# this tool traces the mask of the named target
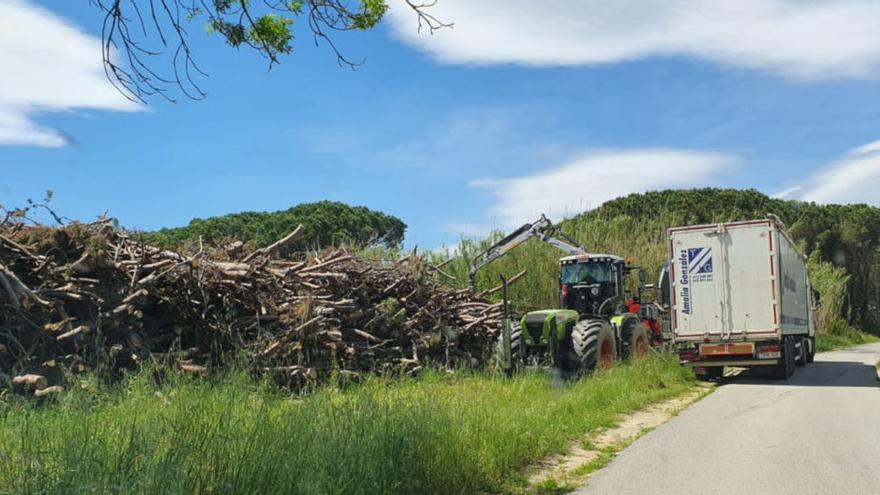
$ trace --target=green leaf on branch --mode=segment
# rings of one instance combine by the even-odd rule
[[[292,51],[291,41],[293,36],[290,26],[294,21],[290,18],[283,17],[273,14],[265,14],[257,19],[251,28],[249,34],[250,39],[253,43],[264,46],[273,51],[286,54]]]

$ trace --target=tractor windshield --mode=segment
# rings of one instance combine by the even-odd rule
[[[605,283],[613,281],[610,263],[602,261],[601,262],[589,261],[587,262],[567,264],[562,266],[561,283],[571,285]]]

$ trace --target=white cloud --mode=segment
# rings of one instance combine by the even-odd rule
[[[454,22],[454,28],[437,30],[432,37],[423,30],[418,34],[410,9],[393,9],[389,15],[395,35],[407,43],[428,52],[441,61],[449,63],[548,65],[584,65],[614,63],[654,56],[687,56],[731,66],[761,70],[796,79],[821,79],[873,76],[880,66],[880,3],[873,0],[627,0],[623,1],[587,0],[576,2],[557,0],[538,2],[531,0],[442,0],[430,12],[444,21]]]
[[[140,106],[127,100],[112,87],[104,76],[101,58],[100,40],[83,32],[79,29],[46,9],[22,0],[0,0],[0,18],[4,21],[0,32],[0,144],[58,147],[67,144],[67,138],[59,131],[40,126],[33,121],[34,116],[41,113],[89,109],[128,111],[139,110]]]
[[[870,154],[875,152],[880,151],[880,140],[878,140],[855,148],[849,152],[849,156],[857,156]]]
[[[802,190],[804,188],[801,186],[792,186],[771,195],[771,197],[779,199],[785,199],[791,197],[796,193]]]
[[[496,108],[470,108],[456,111],[434,120],[423,128],[415,128],[410,139],[396,144],[376,154],[375,161],[386,166],[410,168],[415,167],[425,168],[435,165],[440,161],[444,169],[471,159],[483,162],[510,140],[512,135],[520,131],[516,125],[517,116],[515,111]]]
[[[513,165],[544,160],[560,154],[557,148],[564,146],[556,142],[563,139],[557,134],[552,142],[547,141],[546,132],[558,125],[554,108],[526,102],[513,106],[494,106],[472,105],[435,116],[419,116],[409,121],[407,137],[399,141],[389,143],[377,151],[363,151],[359,159],[383,168],[418,169],[447,178],[472,177],[475,167],[487,174],[502,173]],[[382,142],[383,135],[372,139],[372,145]]]
[[[880,207],[880,158],[880,140],[856,148],[841,159],[829,165],[809,178],[798,198],[819,203],[836,203],[841,204],[864,203]]]
[[[735,158],[725,154],[673,149],[639,149],[591,153],[578,157],[559,167],[522,177],[502,179],[486,179],[470,182],[471,187],[488,189],[495,200],[487,214],[505,227],[512,227],[534,219],[542,213],[558,218],[566,214],[574,214],[599,206],[604,202],[627,194],[663,188],[687,187],[708,184],[722,170],[738,163]]]
[[[25,112],[11,108],[0,106],[0,144],[13,144],[52,147],[60,147],[66,144],[66,138],[55,130],[41,127],[29,120]]]

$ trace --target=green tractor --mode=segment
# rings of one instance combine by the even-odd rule
[[[523,365],[549,362],[568,376],[574,376],[600,368],[610,367],[614,361],[645,353],[649,346],[658,344],[663,341],[662,323],[659,306],[655,304],[641,304],[641,293],[645,286],[645,271],[631,266],[623,258],[613,255],[588,253],[581,245],[556,229],[544,215],[536,222],[524,225],[476,257],[471,264],[471,286],[478,270],[533,237],[565,251],[568,255],[560,259],[559,296],[559,308],[528,312],[517,322],[505,321],[496,350],[499,368],[511,370]],[[637,271],[639,278],[638,293],[630,298],[627,289],[628,276]]]

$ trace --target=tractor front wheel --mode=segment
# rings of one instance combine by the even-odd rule
[[[610,368],[617,356],[614,334],[608,322],[600,319],[581,320],[576,324],[572,332],[572,344],[573,350],[582,371],[589,373],[599,368],[604,369]]]
[[[622,350],[623,355],[623,359],[629,359],[634,357],[641,358],[647,354],[649,343],[647,331],[640,321],[633,321],[623,330],[623,340],[624,346]]]

